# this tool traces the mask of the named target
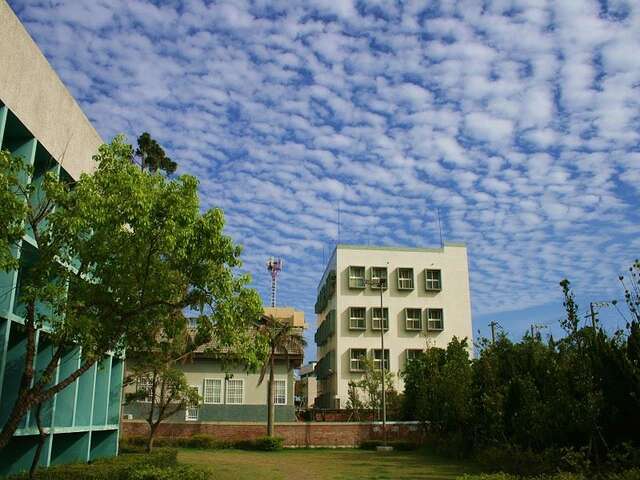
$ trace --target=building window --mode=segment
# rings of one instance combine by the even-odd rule
[[[222,404],[222,379],[211,379],[207,378],[204,379],[203,398],[203,402],[206,404]]]
[[[371,277],[371,288],[375,290],[379,290],[380,286],[380,281],[382,284],[382,288],[385,289],[387,288],[387,267],[371,267],[370,271]]]
[[[356,349],[352,348],[350,351],[350,372],[360,372],[364,371],[365,367],[364,359],[366,356],[366,349]]]
[[[382,321],[384,322],[384,329],[387,330],[389,329],[389,323],[388,308],[384,307],[381,311],[380,307],[371,307],[372,323],[372,330],[380,330]]]
[[[151,396],[153,387],[153,383],[151,378],[145,376],[138,378],[138,384],[137,388],[138,392],[144,392],[144,397],[142,397],[137,401],[144,402],[151,402]]]
[[[244,383],[243,379],[229,379],[226,383],[226,404],[244,404]]]
[[[443,321],[443,309],[427,309],[427,330],[432,331],[439,331],[443,330],[444,326]]]
[[[442,286],[441,275],[441,270],[437,269],[425,269],[426,290],[431,291],[437,291],[441,290]]]
[[[407,364],[416,359],[419,355],[423,353],[423,350],[419,349],[407,349],[406,352],[406,362]]]
[[[185,410],[185,421],[197,421],[199,417],[199,404],[193,404],[187,406]],[[197,391],[198,394],[200,394],[200,387],[193,385],[190,387]]]
[[[412,268],[397,268],[398,281],[397,288],[400,290],[413,290],[414,286],[414,276]]]
[[[349,288],[360,289],[365,288],[365,266],[349,266]]]
[[[354,330],[366,330],[366,307],[350,307],[349,312],[349,329]]]
[[[417,308],[405,308],[405,324],[406,330],[422,330],[422,313],[421,309]]]
[[[373,359],[374,367],[377,371],[381,369],[381,360],[382,356],[381,353],[381,349],[373,349]],[[390,357],[388,349],[384,349],[384,369],[389,371],[389,359]]]
[[[286,405],[287,401],[287,380],[274,380],[273,399],[275,405]]]

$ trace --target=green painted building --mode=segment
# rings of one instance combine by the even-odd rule
[[[33,177],[29,180],[37,185],[49,170],[68,182],[93,168],[92,157],[102,140],[5,1],[0,0],[0,30],[4,34],[0,50],[0,147],[24,158],[33,168]],[[47,436],[40,460],[42,466],[81,461],[88,461],[117,454],[124,360],[107,355],[100,362],[44,405],[41,410],[41,417]],[[0,426],[4,425],[15,401],[24,364],[26,345],[23,316],[25,307],[19,302],[22,270],[39,255],[36,243],[27,233],[14,253],[20,260],[21,267],[18,271],[0,272]],[[28,412],[7,448],[0,452],[0,475],[26,470],[32,462],[38,435],[33,412]],[[54,379],[64,378],[79,366],[82,352],[78,348],[61,358]],[[53,350],[42,331],[37,334],[37,354],[34,363],[37,375],[52,356]]]

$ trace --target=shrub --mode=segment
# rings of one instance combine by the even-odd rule
[[[507,445],[484,448],[476,453],[475,459],[480,466],[485,470],[496,472],[504,472],[512,474],[530,476],[555,472],[562,463],[561,457],[563,453],[557,450],[546,450],[542,452],[535,452],[531,450],[526,450]]]
[[[170,469],[177,465],[177,451],[169,449],[160,449],[150,454],[130,454],[112,458],[99,460],[91,464],[82,463],[56,466],[36,471],[35,477],[38,480],[128,480],[134,472],[147,468]],[[23,480],[29,477],[26,473],[9,478],[17,480]]]
[[[168,468],[164,468],[153,466],[145,466],[130,473],[129,480],[206,480],[210,477],[206,471],[190,465],[182,465]]]
[[[235,447],[239,449],[247,450],[270,451],[274,451],[279,450],[283,448],[284,439],[280,437],[272,437],[266,436],[255,439],[239,441],[235,443]]]

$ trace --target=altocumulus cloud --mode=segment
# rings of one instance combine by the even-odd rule
[[[143,130],[151,131],[180,163],[180,171],[199,176],[205,206],[221,206],[227,215],[228,233],[245,246],[245,266],[266,298],[268,279],[263,265],[267,255],[284,255],[288,265],[282,277],[280,303],[302,307],[310,318],[323,261],[336,241],[340,209],[342,242],[413,245],[438,244],[435,211],[439,207],[447,239],[467,242],[470,254],[472,297],[475,316],[549,305],[558,301],[557,281],[568,275],[583,293],[603,297],[615,295],[617,274],[640,252],[640,117],[640,4],[635,1],[547,1],[543,0],[404,2],[297,1],[213,2],[190,0],[162,3],[137,0],[8,0],[105,139],[123,131],[132,139]]]

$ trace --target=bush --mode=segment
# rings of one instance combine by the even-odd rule
[[[131,480],[207,480],[209,477],[209,473],[196,467],[188,465],[181,465],[176,467],[164,468],[153,466],[145,466],[132,472],[128,478]]]
[[[542,452],[535,452],[531,450],[526,450],[507,445],[501,446],[484,448],[476,453],[475,458],[476,462],[485,470],[493,472],[504,472],[512,474],[529,476],[552,473],[558,470],[558,466],[562,464],[562,456],[563,452],[556,450],[546,450]]]
[[[170,449],[160,449],[150,454],[130,454],[108,459],[99,460],[89,464],[82,463],[56,466],[45,469],[38,470],[34,476],[38,480],[129,480],[133,474],[146,468],[167,469],[173,469],[177,464],[177,451]],[[26,474],[9,477],[16,480],[23,480],[29,478]],[[199,477],[188,477],[192,478],[196,479]]]
[[[255,439],[239,441],[235,443],[235,447],[239,449],[247,450],[268,451],[274,451],[279,450],[283,448],[284,439],[280,437],[270,437],[266,436]]]

